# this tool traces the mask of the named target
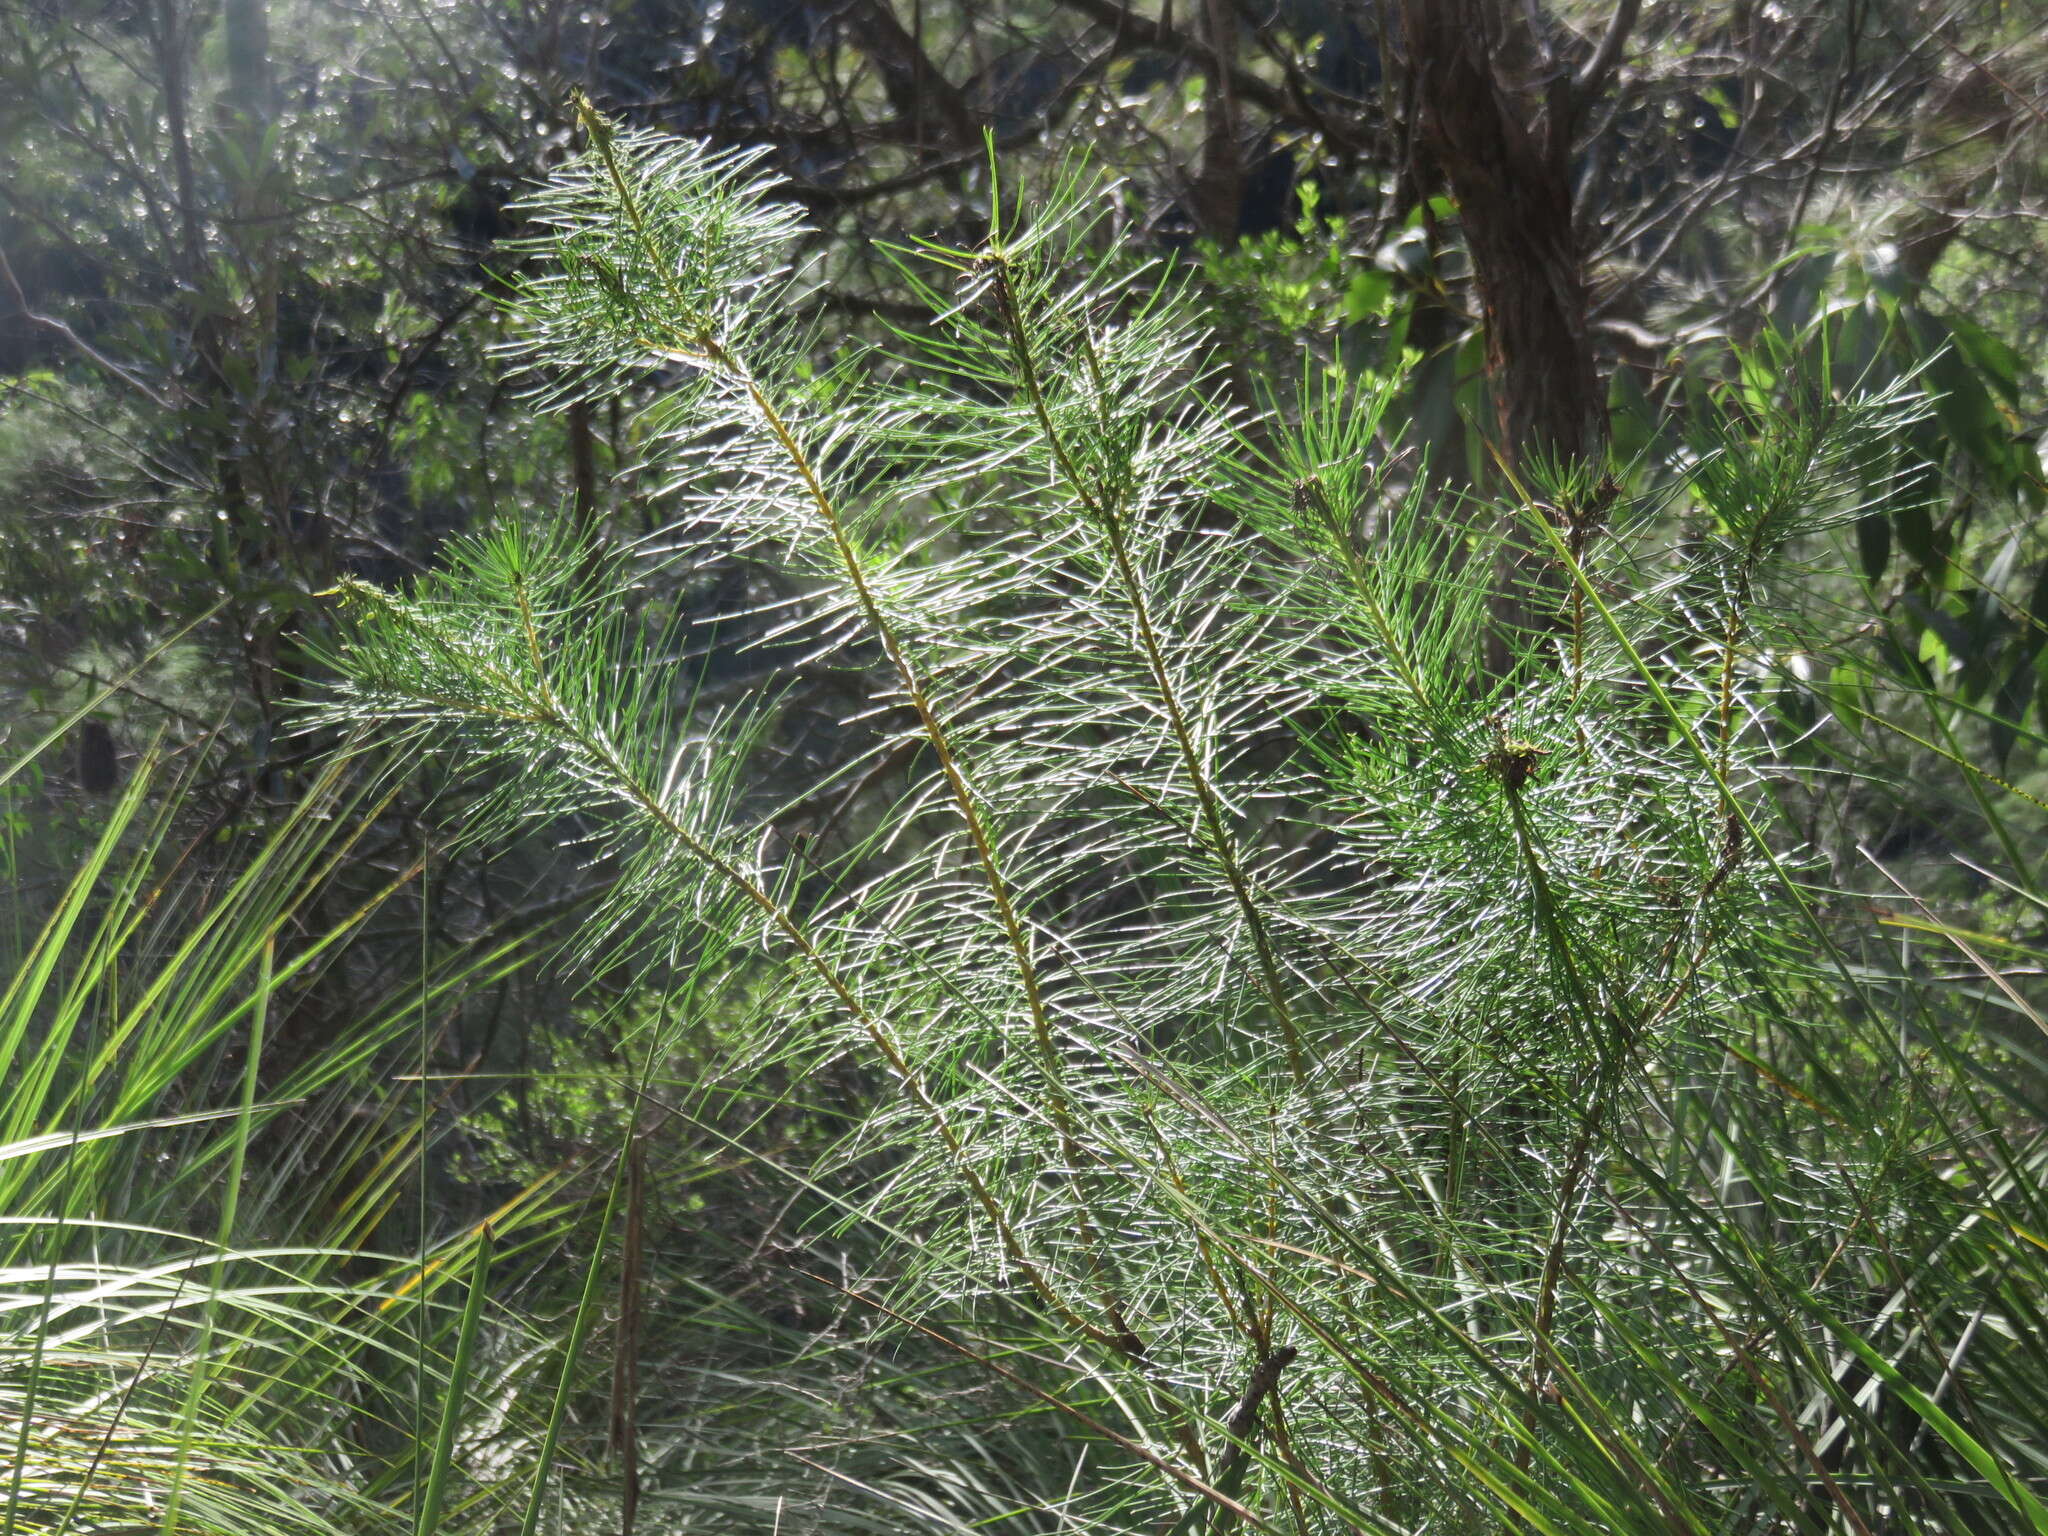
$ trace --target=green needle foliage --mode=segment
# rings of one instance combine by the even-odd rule
[[[800,222],[749,160],[617,130],[585,112],[589,147],[526,207],[540,269],[519,295],[525,347],[561,396],[651,383],[675,522],[643,548],[605,551],[532,527],[472,539],[406,594],[355,585],[328,721],[396,724],[493,772],[478,839],[537,824],[586,840],[618,879],[589,951],[728,979],[703,993],[744,1074],[813,1082],[853,1069],[874,1087],[850,1137],[795,1179],[823,1241],[862,1235],[867,1278],[833,1278],[836,1301],[899,1330],[899,1349],[972,1365],[1061,1450],[999,1497],[923,1477],[915,1497],[847,1475],[892,1514],[835,1527],[1117,1532],[1980,1532],[2046,1530],[2048,1368],[2037,1043],[1987,1027],[1987,1009],[2032,1009],[2003,970],[1945,987],[1914,945],[1879,939],[1787,816],[1840,781],[1796,768],[1766,695],[1831,569],[1833,533],[1890,492],[1895,439],[1928,409],[1918,383],[1731,402],[1670,465],[1526,470],[1503,510],[1457,505],[1399,456],[1393,380],[1313,374],[1258,414],[1235,408],[1178,279],[1121,251],[1084,177],[995,209],[983,245],[895,253],[931,318],[821,372],[815,338],[792,331]],[[693,708],[680,636],[649,600],[662,566],[712,553],[768,562],[794,584],[777,653],[845,670],[868,690],[869,744],[789,795],[780,692],[719,712]],[[1494,546],[1505,530],[1552,562],[1556,623],[1508,638],[1513,666],[1488,674]],[[649,1487],[675,1520],[778,1529],[780,1500],[684,1474]],[[972,1460],[932,1407],[932,1442]]]

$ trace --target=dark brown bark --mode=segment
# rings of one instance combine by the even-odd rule
[[[280,171],[266,151],[269,131],[276,115],[266,0],[226,0],[222,20],[228,77],[227,90],[213,102],[217,132],[236,149],[229,168],[228,191],[236,221],[222,231],[248,288],[247,308],[233,341],[253,385],[228,387],[235,398],[239,446],[248,495],[261,526],[249,530],[260,546],[259,559],[279,559],[289,568],[298,563],[298,552],[288,534],[292,486],[291,453],[275,431],[278,317],[281,282],[278,214],[281,206]]]
[[[101,795],[110,793],[118,783],[118,757],[116,743],[110,728],[103,721],[89,718],[80,724],[77,740],[77,776],[80,788],[90,794]]]
[[[1574,224],[1569,162],[1573,92],[1567,75],[1555,69],[1547,80],[1519,23],[1509,21],[1500,0],[1404,0],[1403,13],[1409,66],[1415,75],[1418,149],[1454,196],[1471,259],[1487,337],[1488,373],[1497,419],[1497,448],[1512,467],[1533,454],[1572,459],[1595,451],[1604,442],[1604,397],[1589,336],[1587,284]]]
[[[1250,1451],[1259,1434],[1261,1408],[1277,1388],[1283,1371],[1299,1356],[1296,1348],[1286,1346],[1265,1352],[1251,1373],[1245,1389],[1225,1427],[1230,1442],[1215,1472],[1212,1487],[1234,1499],[1247,1469]],[[1199,1503],[1175,1525],[1174,1533],[1190,1529],[1207,1531],[1219,1536],[1237,1528],[1239,1521],[1235,1509],[1226,1504]]]
[[[188,68],[188,17],[177,0],[157,0],[154,41],[163,91],[191,312],[193,362],[184,381],[191,401],[199,408],[201,424],[194,436],[205,445],[217,472],[221,525],[216,529],[212,556],[224,576],[231,573],[249,531],[249,500],[236,444],[218,422],[229,414],[222,404],[232,392],[227,380],[225,323],[221,310],[208,301],[210,257],[192,151]]]
[[[1238,231],[1244,196],[1245,172],[1238,98],[1232,75],[1238,50],[1238,27],[1231,0],[1207,0],[1203,26],[1214,66],[1209,70],[1208,93],[1204,109],[1204,143],[1191,197],[1196,225],[1204,235],[1220,243],[1229,243]]]
[[[157,0],[154,41],[163,93],[187,278],[196,284],[205,266],[205,243],[201,228],[187,113],[186,48],[182,15],[175,0]]]
[[[1510,484],[1528,485],[1536,465],[1596,458],[1607,445],[1605,391],[1591,339],[1588,282],[1574,217],[1571,158],[1574,124],[1614,71],[1637,13],[1636,0],[1620,0],[1604,32],[1578,72],[1540,46],[1531,30],[1542,18],[1508,0],[1402,0],[1403,31],[1410,77],[1417,179],[1449,186],[1472,264],[1487,346],[1486,373],[1494,410],[1493,448]],[[1486,669],[1497,678],[1511,671],[1522,634],[1564,627],[1566,576],[1542,540],[1516,518],[1497,561]]]

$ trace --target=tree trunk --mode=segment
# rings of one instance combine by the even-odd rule
[[[1570,167],[1572,128],[1585,98],[1599,89],[1633,20],[1634,7],[1620,4],[1608,34],[1575,80],[1563,62],[1542,58],[1524,12],[1499,0],[1402,0],[1403,29],[1415,105],[1414,137],[1423,180],[1449,185],[1471,260],[1487,345],[1486,375],[1494,410],[1493,447],[1503,467],[1521,483],[1538,463],[1584,460],[1605,449],[1605,393],[1589,336],[1588,289],[1575,226]],[[1511,668],[1517,633],[1557,627],[1563,576],[1539,541],[1519,530],[1510,534],[1496,573],[1495,624],[1488,648],[1488,668],[1496,677]]]
[[[1500,450],[1512,466],[1533,454],[1576,459],[1604,442],[1604,399],[1589,339],[1587,289],[1574,223],[1569,167],[1573,88],[1562,70],[1544,82],[1523,28],[1507,20],[1501,0],[1403,0],[1409,63],[1416,75],[1419,146],[1455,196],[1482,310]]]
[[[1203,26],[1214,63],[1209,70],[1204,108],[1204,135],[1200,163],[1191,189],[1194,220],[1199,232],[1227,249],[1237,237],[1244,198],[1245,171],[1241,121],[1233,75],[1238,49],[1237,19],[1230,0],[1207,0]]]

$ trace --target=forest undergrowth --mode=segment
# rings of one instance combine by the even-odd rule
[[[1724,388],[1625,462],[1499,461],[1495,495],[1458,490],[1403,448],[1398,372],[1312,364],[1251,405],[1219,359],[1192,285],[1120,246],[1091,177],[994,197],[986,242],[889,253],[929,314],[882,346],[829,348],[801,328],[800,220],[756,162],[584,117],[589,146],[531,200],[514,344],[554,403],[644,389],[668,523],[641,543],[603,546],[542,512],[452,544],[442,569],[402,589],[345,583],[346,622],[305,728],[342,745],[305,810],[211,886],[193,882],[138,778],[41,931],[11,936],[4,1375],[13,1456],[4,1530],[331,1530],[1624,1533],[2048,1532],[2048,1341],[2037,734],[1942,687],[1941,658],[1887,648],[1857,532],[1923,483],[1903,448],[1939,393],[1825,316],[1751,346]],[[548,839],[607,876],[551,962],[604,981],[525,1093],[579,1128],[566,1145],[520,1147],[504,1094],[433,1052],[445,1007],[538,946],[480,936],[289,1064],[264,1064],[264,1019],[302,969],[343,953],[389,891],[316,905],[335,842],[374,822],[380,784],[445,773],[473,849]],[[761,647],[782,674],[737,696],[709,687],[674,579],[712,558],[756,561],[781,583]],[[861,700],[825,750],[791,701],[822,672]],[[476,1186],[459,1220],[423,1212],[430,1177]]]

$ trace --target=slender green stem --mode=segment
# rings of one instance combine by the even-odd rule
[[[884,613],[836,503],[790,425],[748,369],[713,334],[677,330],[682,354],[705,362],[739,384],[753,408],[802,483],[851,586],[865,622],[879,640],[933,750],[968,835],[1019,976],[1041,1069],[1046,1074],[1052,1117],[1064,1152],[1077,1167],[1085,1163],[1076,1117],[1065,1082],[1065,1071],[1028,930],[1019,915],[986,820],[921,678]],[[653,247],[631,183],[614,152],[609,128],[585,101],[578,108],[631,222],[659,272],[667,270]],[[1119,1337],[1131,1338],[1119,1304],[1111,1300]],[[671,299],[680,313],[684,308],[670,278]],[[1097,1251],[1097,1264],[1108,1263]]]
[[[821,950],[787,907],[729,857],[695,835],[632,770],[613,744],[555,706],[537,713],[533,723],[547,727],[594,766],[618,796],[764,915],[868,1037],[946,1147],[976,1203],[990,1223],[1010,1262],[1047,1304],[1090,1337],[1106,1343],[1113,1337],[1087,1323],[1060,1298],[1041,1266],[1032,1259],[990,1187],[968,1159],[966,1147],[905,1052],[879,1017],[861,1000],[853,984]]]
[[[479,1228],[468,1276],[464,1307],[459,1323],[455,1349],[444,1390],[444,1398],[415,1527],[415,1536],[436,1536],[452,1465],[455,1441],[467,1395],[468,1379],[487,1290],[487,1283],[494,1236],[489,1221]]]
[[[1308,1083],[1308,1062],[1301,1035],[1288,1002],[1279,956],[1263,912],[1255,900],[1241,856],[1175,686],[1117,508],[1099,494],[1079,469],[1052,419],[1021,310],[1009,278],[1007,260],[999,250],[989,256],[996,293],[1016,367],[1041,432],[1070,488],[1104,535],[1121,586],[1131,607],[1134,628],[1151,679],[1168,717],[1169,729],[1196,793],[1208,840],[1251,936],[1264,984],[1282,1035],[1291,1075],[1298,1087]]]
[[[239,1112],[230,1151],[216,1233],[213,1266],[203,1324],[193,1352],[179,1435],[161,1526],[165,1536],[175,1536],[182,1513],[186,1482],[187,1460],[196,1434],[199,1415],[213,1374],[211,1355],[227,1258],[233,1244],[250,1130],[256,1105],[273,972],[274,940],[266,938],[260,950],[255,999],[246,1049]]]

